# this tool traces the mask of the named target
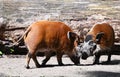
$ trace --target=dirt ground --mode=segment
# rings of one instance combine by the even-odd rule
[[[105,63],[105,62],[107,58],[107,56],[103,55],[105,56],[101,56],[100,63],[99,65],[92,65],[92,63],[93,57],[90,57],[86,60],[80,60],[81,64],[77,66],[73,64],[69,58],[65,56],[63,58],[63,63],[66,65],[62,66],[58,66],[57,61],[55,56],[51,57],[51,58],[48,62],[46,66],[47,67],[36,68],[32,60],[31,59],[30,65],[31,69],[26,69],[25,66],[25,56],[21,57],[20,56],[16,56],[13,58],[7,57],[9,56],[4,56],[4,58],[0,58],[0,77],[17,76],[23,77],[27,76],[34,77],[120,77],[120,56],[118,55],[112,55],[112,61],[108,64]],[[38,57],[39,63],[41,63],[44,58],[45,57]]]

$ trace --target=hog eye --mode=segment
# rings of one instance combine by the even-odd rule
[[[96,49],[96,45],[94,45],[93,48],[94,51]]]
[[[94,53],[92,52],[96,49],[96,45],[92,46],[90,49],[90,53]]]
[[[80,45],[80,42],[78,42],[78,45]]]
[[[90,40],[89,45],[91,45],[95,42],[91,41]]]
[[[93,48],[90,48],[90,52],[92,55],[93,51]]]
[[[76,41],[78,45],[80,45],[80,41]]]
[[[94,50],[92,49],[94,48],[90,48],[90,51]]]

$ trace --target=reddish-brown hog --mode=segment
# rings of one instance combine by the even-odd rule
[[[98,64],[99,62],[100,55],[105,54],[109,55],[108,56],[108,60],[106,61],[110,61],[111,59],[111,54],[112,48],[114,44],[114,41],[115,37],[113,28],[107,23],[102,23],[98,24],[95,24],[90,30],[87,34],[83,44],[81,48],[82,55],[82,59],[88,59],[86,58],[92,55],[96,56],[95,57],[93,64]]]
[[[71,30],[68,26],[61,22],[47,21],[39,21],[37,22],[36,22],[29,26],[24,35],[24,40],[27,47],[29,51],[27,55],[27,63],[26,68],[30,68],[29,65],[30,59],[32,58],[35,63],[36,67],[40,67],[40,65],[37,60],[36,58],[36,54],[38,51],[41,52],[45,52],[46,58],[43,60],[42,65],[45,65],[50,58],[51,57],[51,53],[54,52],[55,52],[57,56],[57,60],[59,65],[63,65],[62,60],[62,58],[63,54],[67,54],[74,63],[75,64],[79,64],[79,57],[77,49],[80,46],[78,46],[80,39],[79,41],[79,36]]]

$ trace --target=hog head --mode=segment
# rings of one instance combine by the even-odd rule
[[[82,59],[87,59],[88,57],[93,55],[101,50],[99,43],[100,45],[100,41],[102,37],[104,34],[105,33],[101,32],[97,34],[96,37],[95,42],[92,38],[94,37],[91,35],[87,35],[83,44],[80,50],[82,53]]]

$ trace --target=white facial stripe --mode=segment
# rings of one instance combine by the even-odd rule
[[[87,44],[90,42],[84,42],[83,48],[83,52],[86,52],[88,56],[89,54],[90,56],[89,47],[91,47]]]
[[[88,51],[86,52],[89,57],[91,53],[90,52],[90,51]]]

